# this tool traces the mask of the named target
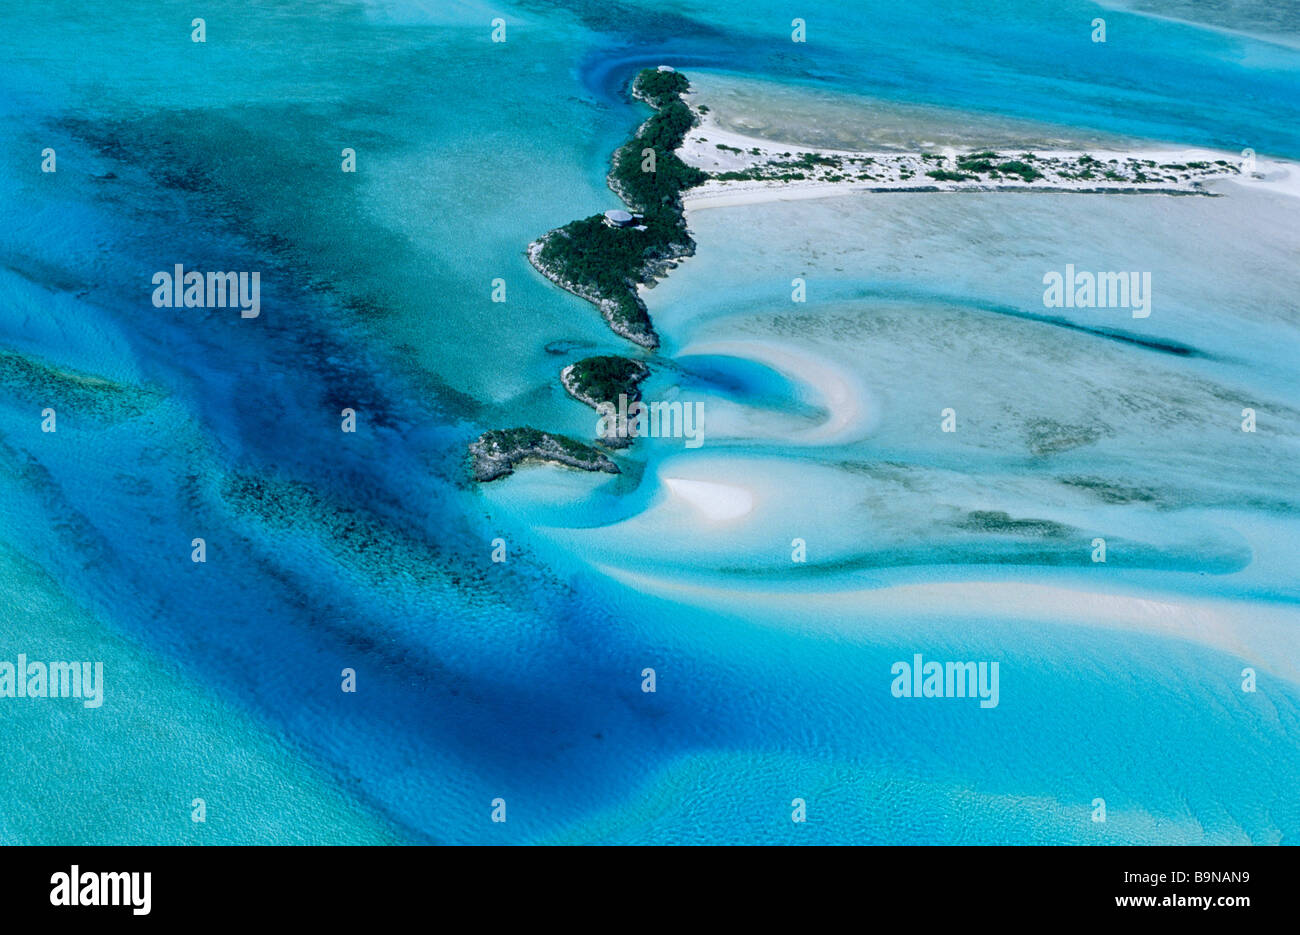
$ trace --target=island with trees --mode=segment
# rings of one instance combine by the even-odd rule
[[[614,462],[593,447],[562,435],[542,431],[530,426],[485,432],[469,445],[473,476],[479,482],[491,481],[511,474],[516,466],[527,461],[553,463],[588,471],[617,474],[621,471]]]
[[[596,305],[610,328],[619,335],[651,351],[660,343],[638,289],[650,286],[696,250],[686,224],[682,193],[709,180],[709,173],[685,163],[676,152],[699,119],[682,97],[690,88],[687,78],[668,66],[640,70],[631,83],[631,96],[652,108],[654,112],[613,155],[606,183],[627,207],[570,222],[547,233],[529,245],[526,254],[534,267],[554,283]],[[474,478],[485,482],[509,475],[517,464],[528,460],[554,463],[591,471],[619,473],[617,465],[597,449],[563,436],[528,427],[486,432],[469,446]],[[560,381],[572,397],[594,408],[625,395],[629,404],[641,399],[639,384],[651,374],[648,366],[640,361],[615,355],[587,357],[563,368]],[[597,441],[607,449],[626,448],[632,440],[610,432]]]
[[[602,402],[617,406],[620,395],[625,397],[628,405],[641,399],[639,384],[649,376],[650,370],[643,362],[614,355],[588,357],[565,367],[561,372],[561,382],[571,397],[599,411]],[[632,443],[632,437],[618,434],[612,425],[600,440],[609,448],[626,448]]]
[[[614,333],[652,351],[660,343],[637,289],[651,285],[696,248],[686,226],[681,192],[708,179],[708,174],[683,162],[676,153],[697,118],[681,97],[690,88],[686,77],[666,66],[640,71],[631,83],[631,95],[655,111],[614,154],[607,182],[628,208],[580,219],[549,232],[528,246],[527,256],[536,269],[559,286],[595,304]],[[474,480],[486,482],[510,475],[518,464],[528,461],[552,463],[590,471],[620,474],[619,466],[596,448],[567,437],[529,427],[487,431],[468,446]],[[613,354],[582,359],[562,369],[561,381],[569,395],[594,408],[625,395],[629,404],[640,399],[639,385],[651,373],[645,363]],[[626,448],[632,441],[609,432],[598,442],[608,449]]]
[[[686,78],[674,70],[644,69],[633,79],[632,95],[656,110],[614,155],[607,184],[624,202],[637,223],[624,226],[613,225],[605,214],[573,221],[544,235],[529,246],[528,256],[534,267],[558,285],[596,304],[611,329],[621,336],[651,350],[658,346],[658,339],[637,288],[655,282],[684,257],[694,254],[695,245],[687,230],[681,192],[705,181],[708,174],[683,162],[675,152],[697,119],[680,96],[690,88]]]

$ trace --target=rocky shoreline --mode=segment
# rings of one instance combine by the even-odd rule
[[[686,226],[682,190],[705,181],[707,174],[682,162],[676,151],[697,118],[680,97],[690,88],[686,79],[669,67],[641,70],[632,81],[631,96],[655,111],[613,155],[606,183],[629,210],[576,220],[552,230],[527,245],[526,255],[530,265],[554,284],[596,305],[609,328],[621,337],[653,352],[660,344],[639,289],[650,288],[696,248]],[[619,467],[596,449],[562,436],[524,428],[486,432],[468,447],[475,479],[482,482],[508,476],[521,461],[543,461],[590,471],[619,473]],[[650,374],[647,365],[624,357],[608,356],[580,360],[562,369],[561,383],[572,397],[595,409],[624,395],[629,403],[640,399],[638,384]],[[598,429],[599,442],[609,449],[627,448],[633,439]]]
[[[624,396],[628,405],[641,400],[639,384],[650,376],[650,369],[643,362],[625,358],[609,356],[582,360],[564,367],[560,374],[561,383],[571,397],[599,412],[602,405],[616,406],[618,395]],[[598,440],[608,448],[628,448],[634,439],[630,436],[617,434],[616,427],[612,426],[602,435],[598,433]],[[600,373],[594,381],[590,371],[596,367],[606,369],[614,365],[623,372],[615,374]],[[593,381],[602,384],[598,389],[593,386]]]
[[[537,271],[559,287],[596,305],[609,328],[621,337],[647,349],[656,349],[659,345],[659,339],[651,323],[644,303],[639,296],[632,296],[644,319],[644,326],[639,326],[635,319],[631,322],[625,321],[617,314],[623,310],[614,299],[604,296],[594,288],[565,279],[558,271],[541,260],[541,254],[551,237],[561,236],[561,228],[549,232],[528,245],[527,254],[530,263]]]
[[[684,258],[693,255],[696,247],[686,227],[682,191],[707,180],[707,173],[683,163],[676,152],[698,119],[681,97],[690,87],[685,78],[671,69],[643,69],[632,81],[631,96],[655,111],[639,125],[631,139],[614,151],[605,182],[636,221],[611,222],[602,215],[577,220],[552,230],[528,245],[527,256],[532,266],[554,283],[597,306],[606,322],[617,335],[648,349],[656,349],[660,343],[638,289],[652,287]]]
[[[587,471],[620,474],[620,469],[612,460],[592,447],[561,435],[545,432],[529,427],[487,431],[468,446],[475,481],[486,482],[510,475],[518,465],[524,462],[537,462],[557,464]]]

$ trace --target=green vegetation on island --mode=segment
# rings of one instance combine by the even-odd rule
[[[976,173],[988,173],[997,171],[993,161],[1001,157],[995,152],[989,150],[958,156],[956,160],[957,168],[962,171]]]
[[[657,109],[639,128],[635,136],[615,152],[608,182],[634,214],[634,223],[617,227],[601,214],[575,221],[548,233],[529,250],[530,259],[541,272],[567,289],[597,304],[613,331],[645,347],[657,347],[658,340],[636,287],[661,277],[676,260],[694,253],[694,244],[687,232],[680,193],[708,178],[705,173],[682,162],[675,152],[696,119],[680,97],[690,86],[684,76],[676,72],[645,69],[633,81],[633,96]]]
[[[640,361],[613,355],[587,357],[564,368],[561,373],[561,383],[572,397],[599,411],[603,404],[619,408],[620,396],[624,397],[624,404],[628,406],[641,399],[639,384],[649,376],[650,369]],[[597,428],[598,439],[609,448],[626,448],[632,443],[632,436],[619,435],[612,425],[604,429]]]
[[[1030,182],[1043,178],[1043,173],[1026,162],[1017,160],[1007,161],[996,166],[997,170],[1004,175],[1017,175],[1025,181]]]
[[[485,432],[469,445],[472,472],[476,480],[482,482],[494,480],[511,474],[516,466],[525,461],[537,461],[560,464],[582,470],[615,474],[620,473],[619,468],[606,456],[593,447],[562,435],[545,432],[529,426]]]
[[[565,367],[561,375],[562,382],[566,390],[575,398],[594,408],[603,402],[616,404],[620,395],[626,396],[629,403],[640,399],[639,383],[649,376],[649,368],[640,361],[613,355],[606,355],[585,358]]]
[[[674,70],[663,70],[646,68],[637,74],[633,86],[633,95],[657,109],[669,103],[679,100],[681,95],[689,91],[689,82],[683,74]]]
[[[940,181],[968,181],[977,177],[974,175],[962,172],[956,172],[944,169],[938,169],[929,171],[925,175]]]
[[[806,182],[821,184],[844,182],[875,183],[882,190],[933,191],[944,190],[926,183],[925,179],[965,189],[1018,188],[1028,183],[1043,189],[1112,190],[1124,185],[1145,186],[1139,190],[1202,193],[1202,182],[1234,174],[1239,170],[1226,161],[1192,161],[1157,165],[1153,159],[1109,159],[1106,163],[1087,153],[1051,152],[1026,152],[1013,156],[986,149],[963,154],[917,153],[891,153],[773,152],[755,146],[747,150],[723,144],[714,144],[727,153],[726,168],[708,175],[714,183],[745,182],[777,183]],[[1068,183],[1095,181],[1095,187],[1086,188]],[[707,142],[707,134],[696,138],[694,142]]]
[[[529,246],[528,259],[541,273],[560,286],[596,304],[612,331],[652,350],[659,342],[637,288],[662,276],[679,258],[693,254],[695,246],[686,229],[681,192],[708,179],[706,173],[684,163],[675,153],[696,119],[681,97],[690,87],[686,78],[670,68],[641,70],[632,83],[632,95],[656,111],[639,127],[634,137],[615,152],[607,182],[628,208],[577,220],[551,231]],[[589,471],[621,473],[617,465],[594,447],[567,437],[528,426],[484,432],[468,447],[473,476],[480,483],[507,476],[523,461],[555,463]],[[560,378],[568,393],[591,406],[626,395],[630,401],[639,398],[638,384],[650,374],[645,363],[607,354],[586,358],[564,368]],[[627,443],[604,438],[607,447],[621,447]]]

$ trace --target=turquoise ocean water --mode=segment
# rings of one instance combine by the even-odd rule
[[[1300,702],[1295,673],[1296,304],[1300,237],[1294,209],[1259,191],[1216,199],[901,196],[870,209],[806,204],[701,212],[692,221],[700,251],[647,298],[665,344],[651,390],[700,394],[716,405],[811,424],[821,403],[787,375],[723,354],[677,354],[704,340],[807,341],[862,377],[883,413],[868,435],[817,447],[720,431],[700,452],[641,445],[616,480],[536,468],[481,491],[467,481],[463,446],[483,430],[522,423],[589,436],[592,413],[566,398],[555,377],[574,352],[627,352],[590,306],[535,275],[522,251],[541,232],[615,203],[604,182],[609,155],[647,113],[623,94],[637,67],[668,62],[719,85],[763,79],[802,107],[940,108],[979,127],[1162,141],[1300,160],[1300,52],[1250,23],[1198,24],[1080,2],[802,3],[809,42],[791,44],[788,4],[566,2],[205,4],[207,42],[190,42],[192,4],[0,3],[0,656],[104,661],[104,706],[0,698],[0,841],[8,843],[1060,842],[1281,843],[1300,835]],[[1139,336],[1196,349],[1184,356],[1016,316],[1035,311],[1041,273],[1077,256],[1081,264],[1141,263],[1169,287]],[[890,664],[913,656],[1001,660],[1001,704],[907,703],[889,695]],[[150,277],[179,263],[196,270],[260,270],[262,314],[152,307]],[[865,591],[958,581],[1112,593],[1145,605],[1003,608],[974,599],[880,602]],[[688,526],[661,477],[705,477],[771,491],[750,519],[727,529]],[[977,430],[954,451],[907,427],[955,397]],[[1123,544],[1103,586],[1071,557],[1102,521]],[[1131,622],[1180,599],[1202,609],[1186,632]],[[1246,404],[1271,415],[1255,449],[1224,428]],[[1057,524],[1032,542],[996,526],[994,512]],[[813,284],[799,321],[777,299],[801,273]],[[801,534],[815,543],[808,567],[791,568],[788,542]],[[358,411],[358,432],[339,432],[342,407]],[[789,821],[795,796],[810,803],[806,825]],[[1105,46],[1089,41],[1094,16],[1109,24]],[[1259,692],[1239,690],[1246,666],[1259,670]],[[356,149],[357,173],[339,172],[342,148]],[[209,560],[190,562],[190,540],[202,536]],[[494,538],[508,541],[510,561],[490,561]],[[57,173],[39,171],[43,149],[56,150]],[[40,431],[44,408],[58,412],[58,432]],[[643,668],[657,670],[657,692],[641,692]],[[495,798],[507,800],[508,822],[489,820]],[[357,692],[340,692],[342,669],[357,672]],[[490,41],[495,16],[506,19],[507,42]],[[508,302],[490,302],[495,278],[506,280]]]

